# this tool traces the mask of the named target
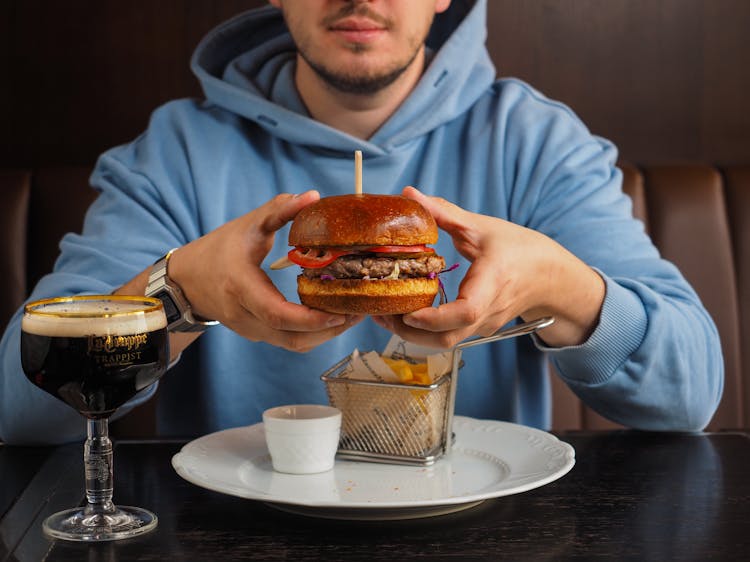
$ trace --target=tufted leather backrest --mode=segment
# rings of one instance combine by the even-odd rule
[[[0,326],[5,327],[10,317],[23,301],[27,292],[26,275],[26,256],[29,201],[31,189],[31,175],[29,171],[21,170],[0,170],[0,192],[3,203],[0,207],[0,272]]]
[[[715,322],[721,337],[726,379],[722,402],[708,428],[715,429],[746,427],[750,424],[750,352],[743,358],[742,349],[747,349],[750,308],[748,304],[750,271],[750,167],[739,167],[722,170],[706,165],[696,164],[651,166],[639,169],[631,165],[621,164],[624,174],[623,190],[633,199],[633,214],[643,221],[654,242],[664,257],[676,264],[696,290]],[[554,400],[554,428],[583,429],[613,428],[617,426],[582,405],[562,383],[553,378]]]
[[[742,350],[750,350],[750,191],[750,166],[722,169],[696,164],[636,168],[623,162],[624,190],[633,198],[633,214],[642,220],[664,257],[674,262],[694,286],[716,323],[721,336],[726,368],[725,391],[719,410],[710,424],[710,429],[750,427],[750,351],[743,356]],[[0,278],[0,323],[3,327],[39,278],[51,269],[58,252],[58,241],[65,232],[80,230],[85,210],[96,195],[88,186],[89,168],[73,166],[35,170],[0,170],[0,190],[4,203],[0,208],[0,264],[4,273]],[[584,406],[557,378],[553,377],[554,402],[553,427],[558,430],[617,427]],[[143,411],[149,405],[138,409],[138,422],[125,432],[134,435],[143,435],[152,430],[153,415]]]
[[[0,209],[0,231],[2,238],[0,245],[0,264],[3,274],[0,278],[0,325],[4,329],[10,317],[21,304],[41,276],[50,271],[59,252],[58,244],[63,234],[70,231],[80,231],[86,210],[97,194],[87,183],[91,168],[84,166],[65,166],[35,170],[0,170],[0,193],[4,202]]]

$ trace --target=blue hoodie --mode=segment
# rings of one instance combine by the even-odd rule
[[[567,107],[549,100],[517,79],[498,80],[486,48],[486,0],[479,0],[461,17],[440,16],[429,42],[432,56],[421,81],[405,102],[369,140],[361,140],[310,119],[294,85],[295,50],[278,10],[268,7],[243,14],[218,27],[199,44],[191,67],[201,82],[207,99],[173,101],[154,111],[148,129],[133,142],[102,154],[90,180],[100,194],[88,213],[82,234],[65,235],[54,272],[41,280],[30,297],[109,292],[141,272],[172,247],[180,246],[263,204],[277,194],[316,188],[325,196],[352,192],[352,151],[364,153],[364,190],[373,193],[399,193],[404,185],[413,185],[430,195],[439,195],[466,209],[506,219],[550,236],[600,272],[607,284],[599,326],[584,345],[548,350],[530,336],[467,349],[457,392],[456,413],[481,418],[508,420],[541,428],[550,427],[550,390],[546,362],[551,358],[567,384],[591,407],[614,421],[636,428],[660,430],[699,430],[707,424],[722,396],[723,364],[716,328],[696,295],[673,265],[661,259],[639,222],[631,218],[630,200],[622,193],[615,146],[591,134]],[[200,354],[189,355],[190,374],[168,372],[159,384],[158,431],[163,435],[197,434],[260,421],[263,409],[280,404],[328,401],[319,375],[355,348],[380,350],[391,335],[368,319],[341,336],[303,355],[244,339],[220,325],[199,339]],[[80,438],[85,424],[76,412],[28,382],[21,371],[19,352],[20,310],[9,324],[0,348],[0,439],[17,443],[60,442]],[[449,297],[453,296],[469,264],[458,255],[444,232],[435,250],[460,269],[442,276]],[[297,301],[295,270],[267,271],[287,299]],[[263,267],[287,253],[286,229],[281,230]],[[128,405],[150,398],[153,387]]]

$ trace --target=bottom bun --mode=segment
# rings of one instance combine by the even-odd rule
[[[313,279],[300,275],[298,279],[298,292],[301,302],[308,307],[335,313],[378,315],[405,314],[419,309],[431,306],[438,291],[439,285],[438,279],[416,278],[384,280],[339,279],[329,280]]]

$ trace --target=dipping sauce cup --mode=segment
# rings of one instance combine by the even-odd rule
[[[284,473],[295,474],[307,474],[325,472],[333,468],[339,441],[342,415],[339,409],[327,405],[303,404],[280,406],[268,409],[262,414],[267,445],[270,453],[274,470]]]

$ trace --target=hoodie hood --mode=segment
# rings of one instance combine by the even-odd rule
[[[433,55],[418,85],[400,107],[367,142],[311,119],[294,86],[296,50],[280,11],[271,5],[241,14],[215,28],[200,42],[191,60],[191,67],[201,84],[206,97],[212,103],[252,121],[273,135],[289,142],[327,150],[348,152],[357,147],[371,154],[385,154],[395,147],[430,132],[465,112],[494,81],[496,72],[485,46],[486,32],[486,0],[466,1],[455,0],[446,12],[436,16],[427,44]]]

